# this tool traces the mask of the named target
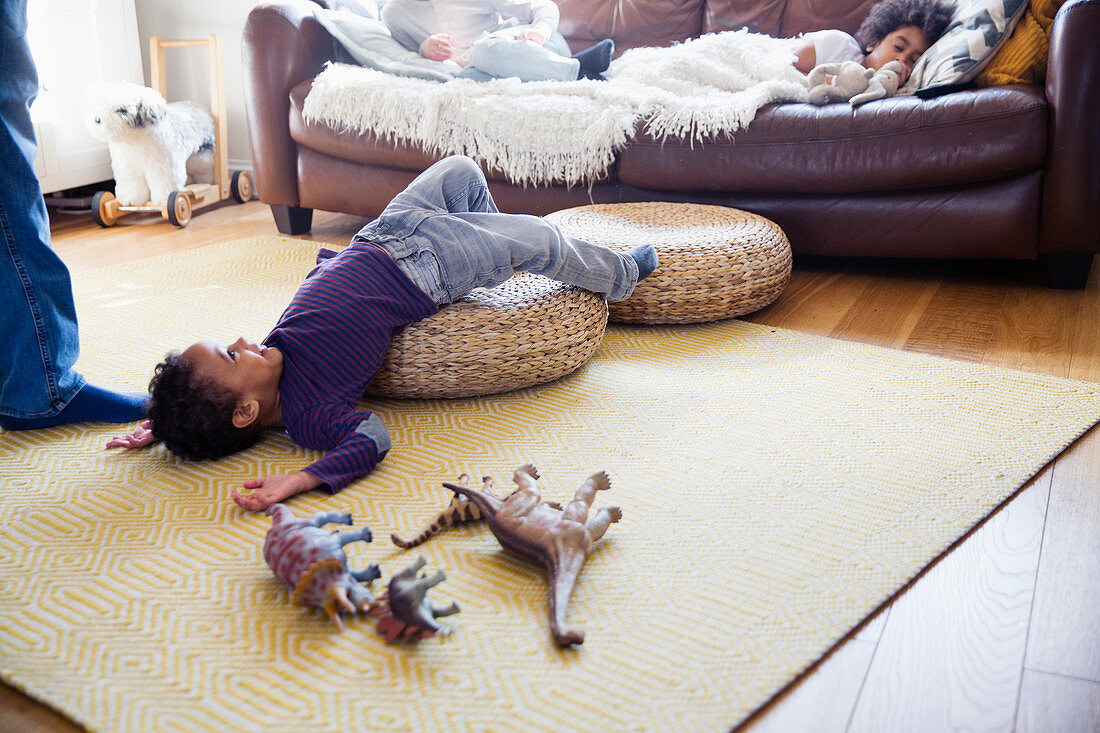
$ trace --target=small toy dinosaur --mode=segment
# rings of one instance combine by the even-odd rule
[[[417,573],[428,562],[421,555],[417,560],[391,578],[387,593],[380,597],[369,615],[379,618],[378,631],[386,637],[387,643],[399,638],[403,641],[417,641],[440,632],[449,633],[448,628],[436,622],[436,618],[455,614],[460,610],[458,604],[453,602],[446,606],[436,605],[427,596],[428,590],[444,581],[446,576],[441,569],[430,575]]]
[[[349,571],[343,546],[356,541],[372,542],[372,533],[368,527],[345,531],[326,532],[320,528],[327,523],[353,524],[351,514],[332,511],[318,513],[307,519],[297,518],[286,506],[276,503],[264,512],[274,520],[266,536],[263,548],[264,559],[277,577],[293,589],[291,600],[296,605],[323,608],[340,630],[344,628],[339,613],[341,607],[351,613],[365,609],[374,603],[374,597],[364,584],[380,577],[378,566],[373,564],[361,571]]]
[[[396,546],[407,549],[423,543],[444,529],[460,524],[473,522],[482,519],[482,514],[477,504],[462,495],[455,494],[446,508],[441,512],[423,529],[417,534],[407,539],[403,539],[395,533],[391,535],[391,539]],[[494,491],[494,482],[492,477],[484,476],[482,490],[495,496]],[[457,478],[458,483],[464,486],[469,486],[472,477],[468,474],[464,473]],[[549,506],[561,510],[561,505],[556,502],[543,502]]]
[[[437,515],[433,521],[416,535],[408,539],[403,539],[395,533],[390,535],[392,542],[397,546],[403,548],[411,548],[424,542],[443,529],[454,525],[480,520],[482,515],[477,505],[466,498],[455,494],[445,509]],[[464,485],[468,485],[471,478],[468,474],[463,473],[457,480]],[[486,476],[490,490],[492,480]]]
[[[610,489],[610,480],[604,471],[591,475],[575,493],[573,500],[563,509],[543,504],[537,482],[538,472],[532,464],[524,464],[515,471],[513,477],[518,489],[503,500],[491,493],[492,479],[486,479],[482,490],[459,484],[443,483],[445,487],[476,504],[502,546],[526,561],[545,566],[548,577],[550,630],[555,640],[561,646],[584,643],[584,631],[568,629],[565,622],[566,609],[580,571],[593,543],[602,537],[612,522],[618,522],[622,515],[619,507],[601,508],[591,520],[587,519],[596,491]]]

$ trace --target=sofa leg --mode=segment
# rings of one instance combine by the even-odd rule
[[[313,209],[283,205],[271,205],[271,209],[278,231],[283,234],[294,235],[306,233],[311,229]]]
[[[1050,287],[1057,289],[1083,289],[1087,282],[1093,257],[1093,254],[1069,253],[1060,253],[1046,255]]]

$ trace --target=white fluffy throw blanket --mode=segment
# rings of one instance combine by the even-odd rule
[[[544,82],[520,83],[516,78],[480,82],[458,79],[443,83],[391,75],[360,67],[332,64],[317,77],[303,107],[306,120],[417,145],[439,154],[464,153],[520,184],[591,184],[605,175],[619,149],[634,135],[638,122],[644,119],[646,131],[659,138],[669,136],[696,141],[746,127],[761,107],[773,102],[807,100],[806,78],[794,68],[790,41],[742,31],[711,34],[668,48],[632,48],[611,64],[606,81]]]

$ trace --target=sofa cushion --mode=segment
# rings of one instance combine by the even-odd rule
[[[765,33],[777,37],[795,37],[806,32],[824,29],[837,29],[852,33],[857,30],[871,7],[878,0],[832,0],[826,3],[815,0],[707,0],[704,16],[703,33],[733,30],[746,27],[755,32]]]
[[[305,99],[312,87],[312,79],[295,86],[290,92],[290,136],[298,144],[308,147],[332,157],[366,163],[421,170],[426,169],[441,157],[408,145],[395,144],[392,140],[381,139],[370,133],[359,133],[353,130],[337,130],[320,122],[306,122],[302,112]]]
[[[1034,87],[1000,87],[952,94],[928,101],[905,96],[874,102],[855,109],[844,103],[819,107],[808,104],[784,104],[763,108],[750,125],[735,136],[700,142],[677,139],[658,140],[642,133],[619,154],[618,177],[623,183],[641,188],[668,190],[717,190],[800,193],[845,193],[947,186],[993,180],[1039,168],[1044,162],[1047,128],[1047,108],[1041,89]]]
[[[615,41],[617,54],[628,49],[643,46],[668,46],[699,35],[701,31],[704,0],[634,0],[627,2],[620,0],[557,0],[561,18],[558,29],[567,40],[573,52],[577,52],[604,38],[611,38]]]

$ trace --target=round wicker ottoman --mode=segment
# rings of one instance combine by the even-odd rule
[[[407,398],[457,398],[499,393],[551,381],[575,371],[591,358],[601,343],[608,316],[607,305],[601,296],[536,275],[522,274],[493,289],[481,289],[395,334],[382,365],[366,390],[370,395]]]
[[[780,228],[764,217],[729,207],[683,203],[641,202],[582,206],[558,211],[545,216],[572,236],[623,250],[645,243],[654,244],[660,257],[658,267],[625,301],[609,304],[610,321],[650,324],[694,323],[725,319],[756,311],[775,301],[789,280],[792,258],[788,240]]]

